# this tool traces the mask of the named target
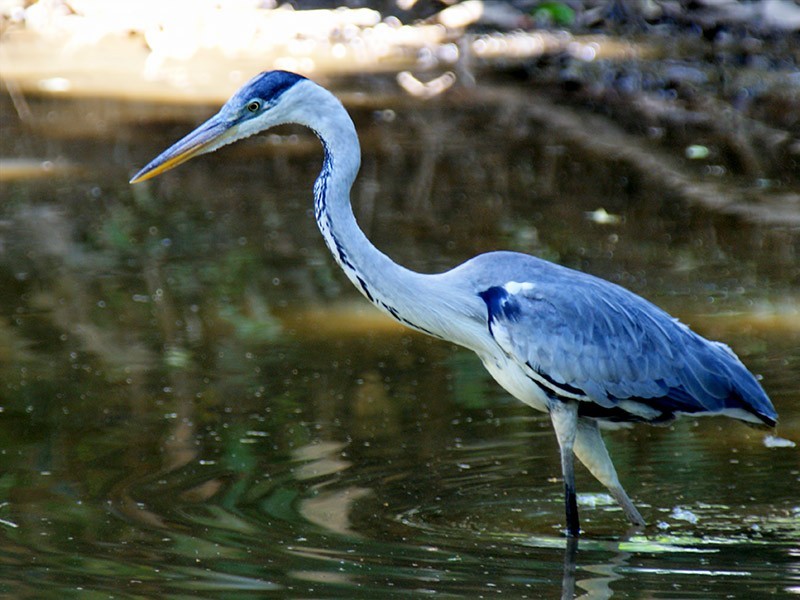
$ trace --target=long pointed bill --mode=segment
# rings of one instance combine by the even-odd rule
[[[217,114],[163,152],[142,169],[128,182],[134,184],[149,179],[167,171],[183,163],[200,154],[211,151],[227,143],[227,138],[232,137],[233,131],[230,122],[225,120],[221,115]]]

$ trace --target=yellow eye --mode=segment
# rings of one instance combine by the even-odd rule
[[[261,107],[261,103],[257,100],[253,100],[247,104],[247,110],[252,113],[254,113],[258,111]]]

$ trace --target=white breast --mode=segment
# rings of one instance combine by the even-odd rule
[[[547,405],[547,398],[540,387],[526,374],[520,365],[505,355],[499,352],[493,355],[479,354],[486,369],[501,386],[514,397],[533,408],[542,412],[548,412]]]

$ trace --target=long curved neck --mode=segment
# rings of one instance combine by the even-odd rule
[[[373,246],[357,224],[350,201],[350,191],[360,165],[360,147],[355,127],[348,113],[336,97],[323,88],[316,86],[313,93],[314,117],[303,123],[315,131],[324,146],[323,167],[314,186],[315,218],[327,245],[335,259],[351,281],[373,304],[405,325],[437,337],[444,337],[455,341],[448,325],[455,310],[456,300],[440,285],[433,286],[431,280],[437,277],[414,272],[397,264]]]

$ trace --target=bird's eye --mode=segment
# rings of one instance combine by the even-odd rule
[[[252,100],[254,101],[250,101],[247,105],[247,110],[252,113],[256,113],[261,107],[261,102],[260,102],[256,100]]]

